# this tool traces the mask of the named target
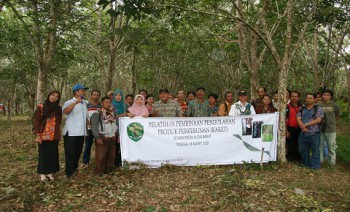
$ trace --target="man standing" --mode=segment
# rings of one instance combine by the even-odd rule
[[[200,87],[196,89],[196,99],[193,100],[189,102],[188,106],[185,113],[187,117],[211,117],[213,112],[211,108],[208,100],[204,100],[205,90],[205,88],[201,87]]]
[[[257,99],[252,100],[251,105],[255,108],[256,108],[263,105],[262,100],[264,96],[266,93],[266,88],[262,87],[261,87],[257,89],[258,97]]]
[[[251,115],[256,114],[255,110],[253,106],[247,102],[247,94],[246,90],[240,90],[238,93],[238,97],[239,101],[232,105],[229,114],[229,116],[246,115]]]
[[[233,105],[233,93],[229,91],[227,92],[226,92],[224,96],[225,98],[225,102],[219,105],[219,109],[218,114],[220,116],[228,116],[230,110],[232,105]]]
[[[78,167],[79,159],[81,155],[84,142],[84,137],[87,136],[87,122],[88,118],[87,105],[85,101],[83,100],[85,95],[88,88],[81,84],[76,84],[73,88],[74,97],[63,104],[62,110],[63,108],[63,113],[67,115],[65,125],[63,131],[64,140],[65,160],[65,172],[67,177],[71,177]]]
[[[94,136],[91,129],[91,124],[90,120],[92,115],[100,109],[101,109],[100,97],[101,95],[100,91],[96,90],[91,91],[91,95],[89,103],[87,104],[88,116],[88,136],[85,137],[85,143],[83,155],[83,166],[87,166],[89,164],[91,153],[91,148],[93,143],[94,137]]]
[[[291,162],[295,161],[296,162],[300,162],[301,158],[301,156],[299,152],[299,146],[298,141],[301,130],[298,124],[297,119],[297,114],[301,107],[300,100],[300,93],[297,91],[292,91],[290,97],[291,95],[291,102],[287,104],[286,115],[286,123],[287,129],[286,133],[286,137],[287,155],[286,153],[287,160]]]
[[[315,170],[320,168],[320,140],[321,130],[319,124],[324,116],[323,110],[319,107],[315,105],[316,94],[308,93],[307,92],[305,100],[305,105],[299,111],[297,117],[297,121],[302,131],[300,134],[298,142],[299,142],[299,147],[302,158],[302,165],[310,168]],[[311,155],[309,154],[311,149]]]
[[[117,141],[116,134],[118,128],[116,122],[117,118],[113,111],[111,108],[112,103],[111,99],[107,96],[102,98],[102,109],[92,115],[91,120],[91,127],[93,134],[95,137],[95,158],[96,162],[95,173],[97,175],[108,173],[112,170],[115,161],[116,153],[116,145]]]
[[[174,100],[169,99],[169,93],[167,89],[160,89],[159,92],[159,99],[161,99],[153,104],[153,112],[151,115],[151,116],[158,117],[181,117],[183,116],[183,112],[178,102]]]
[[[130,107],[133,105],[134,99],[134,95],[130,94],[127,94],[125,97],[125,101],[129,108]]]
[[[335,165],[336,163],[336,121],[340,116],[341,113],[340,108],[338,104],[332,101],[333,97],[333,91],[329,90],[326,90],[322,92],[322,101],[318,103],[319,107],[324,111],[324,119],[321,137],[320,152],[320,159],[322,163],[323,161],[323,148],[326,141],[326,143],[328,147],[328,153],[331,165]]]
[[[278,112],[279,108],[279,96],[277,91],[276,90],[273,94],[273,98],[272,103],[274,107]]]
[[[187,103],[185,98],[185,94],[183,90],[179,90],[177,93],[177,99],[179,100],[177,100],[179,104],[182,109],[183,112],[185,112],[187,108]]]

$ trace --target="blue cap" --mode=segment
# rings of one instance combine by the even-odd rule
[[[80,89],[88,90],[89,88],[84,86],[83,84],[77,84],[73,86],[73,91],[76,91]]]

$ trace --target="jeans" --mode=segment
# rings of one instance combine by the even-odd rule
[[[301,133],[298,140],[299,144],[299,149],[301,154],[302,160],[302,165],[308,167],[312,169],[319,169],[320,167],[320,138],[321,134],[319,133],[309,135],[302,133]],[[311,154],[310,152],[311,149]]]
[[[83,162],[84,164],[88,164],[90,160],[92,144],[93,144],[94,138],[93,134],[91,130],[88,130],[88,136],[85,137],[85,143],[83,155]]]
[[[320,152],[320,158],[322,163],[323,161],[323,155],[324,145],[327,144],[330,163],[331,165],[335,165],[336,163],[336,147],[337,149],[336,142],[336,132],[332,132],[328,133],[322,133],[321,135]]]

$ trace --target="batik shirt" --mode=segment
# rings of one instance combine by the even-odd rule
[[[186,112],[186,116],[191,117],[207,117],[212,116],[213,111],[212,108],[211,108],[208,100],[205,100],[202,102],[198,100],[193,100],[189,102]]]
[[[159,100],[153,104],[153,112],[154,114],[157,110],[158,112],[158,116],[161,117],[178,117],[183,115],[183,113],[182,109],[177,101],[173,100],[169,100],[166,102]]]

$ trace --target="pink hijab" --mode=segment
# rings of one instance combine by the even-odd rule
[[[130,107],[128,109],[129,112],[135,114],[135,116],[143,116],[147,115],[148,117],[149,113],[149,112],[146,106],[145,107],[145,103],[144,96],[139,94],[135,96],[133,105]],[[142,99],[142,104],[141,106],[137,105],[136,101],[138,97],[141,97]]]

